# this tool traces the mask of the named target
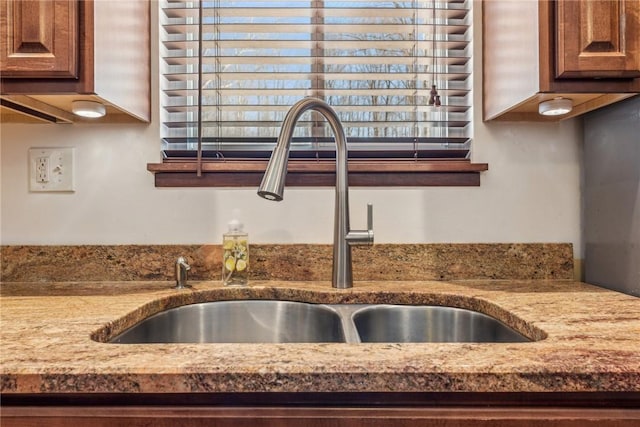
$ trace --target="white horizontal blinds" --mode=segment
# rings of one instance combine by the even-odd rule
[[[197,136],[198,85],[201,85],[203,147],[205,151],[228,153],[270,151],[279,131],[280,124],[290,106],[302,97],[311,96],[323,99],[335,108],[345,126],[350,151],[407,152],[407,157],[420,150],[421,156],[465,157],[469,148],[471,105],[471,27],[470,0],[408,1],[345,1],[311,0],[203,1],[201,19],[198,1],[165,0],[163,10],[164,51],[163,96],[164,116],[163,138],[169,151],[194,149]],[[309,111],[301,119],[296,131],[293,149],[314,156],[317,150],[333,151],[332,134],[324,120]],[[427,105],[433,83],[441,98],[441,107]],[[202,51],[198,50],[198,22],[202,21]],[[198,81],[198,61],[202,61],[202,82]]]

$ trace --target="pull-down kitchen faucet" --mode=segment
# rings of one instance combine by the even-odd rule
[[[334,239],[332,283],[333,287],[341,289],[351,288],[353,284],[351,250],[351,245],[371,245],[374,239],[372,219],[373,213],[372,204],[368,205],[368,230],[350,230],[349,222],[347,150],[344,129],[335,111],[325,102],[315,98],[308,97],[299,101],[292,106],[284,119],[276,145],[273,151],[261,184],[258,190],[258,195],[268,200],[281,201],[283,196],[289,152],[294,129],[298,120],[302,114],[308,110],[314,110],[323,115],[330,125],[335,138],[336,148],[336,175],[335,198]]]

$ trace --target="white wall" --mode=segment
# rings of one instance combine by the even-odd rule
[[[159,161],[158,90],[153,94],[154,116],[151,125],[35,125],[1,124],[1,244],[183,244],[218,243],[234,208],[238,208],[254,243],[328,243],[332,242],[333,188],[288,188],[283,202],[275,203],[260,199],[253,189],[199,189],[191,188],[159,189],[154,187],[152,174],[146,171],[146,163]],[[483,123],[481,119],[481,34],[480,7],[475,7],[475,29],[474,162],[489,162],[489,170],[481,175],[481,187],[459,188],[351,188],[351,226],[358,228],[365,227],[366,202],[373,202],[376,239],[379,243],[465,242],[573,242],[576,257],[581,258],[580,208],[581,120],[570,120],[556,124]],[[41,146],[76,146],[76,192],[71,194],[28,193],[28,148]],[[153,86],[158,87],[155,68]]]

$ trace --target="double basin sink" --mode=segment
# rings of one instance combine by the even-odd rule
[[[274,300],[235,300],[193,304],[166,310],[145,319],[108,341],[119,344],[162,343],[398,343],[421,342],[472,342],[476,343],[515,342],[527,342],[531,340],[493,317],[467,309],[439,306],[418,306],[367,304],[319,304]]]

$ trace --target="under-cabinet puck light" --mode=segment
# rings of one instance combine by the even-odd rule
[[[104,105],[98,102],[90,101],[72,101],[72,112],[76,115],[87,118],[99,118],[105,116],[106,113],[106,109]]]
[[[554,99],[542,102],[539,105],[539,114],[547,116],[556,116],[566,114],[570,112],[573,108],[573,104],[571,99],[563,98],[554,98]]]

